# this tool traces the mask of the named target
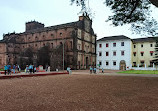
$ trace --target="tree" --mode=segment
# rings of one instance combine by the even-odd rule
[[[105,21],[111,21],[114,26],[121,26],[127,24],[131,24],[132,30],[137,33],[142,33],[146,32],[151,35],[157,35],[158,33],[158,28],[157,30],[158,25],[157,21],[154,18],[150,17],[150,5],[151,3],[155,5],[156,6],[158,6],[158,0],[122,0],[105,0],[104,4],[108,7],[113,11],[113,15],[109,16],[107,20]],[[88,3],[89,5],[89,0],[71,0],[72,5],[73,4],[76,3],[77,6],[81,6],[81,11],[82,13],[86,13],[91,14],[90,9]]]

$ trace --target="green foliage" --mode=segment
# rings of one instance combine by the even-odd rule
[[[150,7],[150,3],[152,3],[148,0],[105,0],[104,4],[112,10],[113,14],[111,16],[110,14],[107,20],[106,20],[107,22],[111,21],[114,26],[121,26],[127,24],[131,24],[131,27],[132,31],[138,34],[142,34],[144,35],[148,34],[153,35],[158,35],[158,28],[157,30],[158,25],[157,21],[154,18],[150,17],[150,11],[151,13]],[[77,6],[81,6],[81,13],[87,13],[90,15],[91,15],[91,11],[89,7],[89,0],[71,0],[72,5],[73,4],[76,3]]]

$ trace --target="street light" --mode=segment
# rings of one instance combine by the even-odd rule
[[[63,43],[63,72],[64,70],[64,48],[65,40]]]

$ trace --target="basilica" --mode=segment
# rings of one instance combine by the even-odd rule
[[[95,66],[96,64],[96,35],[93,30],[92,25],[92,20],[86,15],[81,15],[83,16],[79,16],[79,20],[74,22],[47,27],[44,26],[44,24],[37,21],[31,21],[26,23],[26,27],[25,32],[21,33],[12,33],[4,34],[2,40],[0,40],[0,66],[2,69],[5,64],[9,64],[11,65],[16,64],[20,65],[23,70],[27,65],[32,64],[38,67],[39,65],[43,65],[44,69],[48,64],[51,68],[51,70],[55,70],[57,68],[61,70],[68,68],[66,67],[71,67],[71,69],[87,69],[91,66]]]

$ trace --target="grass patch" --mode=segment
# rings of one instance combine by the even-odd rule
[[[132,74],[158,74],[158,71],[156,70],[157,71],[153,70],[155,71],[149,70],[129,70],[125,71],[117,72],[119,73]]]
[[[0,71],[4,71],[4,69],[0,69]]]

